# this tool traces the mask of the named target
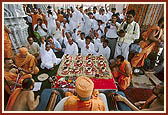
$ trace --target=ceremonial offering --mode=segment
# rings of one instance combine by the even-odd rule
[[[37,77],[39,81],[43,81],[47,79],[49,77],[48,74],[42,73],[44,74],[42,74]]]
[[[91,54],[86,55],[88,56],[81,56],[80,54],[76,56],[66,55],[64,55],[63,59],[59,67],[58,72],[57,71],[58,76],[64,77],[67,76],[71,77],[73,76],[77,76],[77,77],[82,75],[85,76],[92,78],[96,78],[107,79],[113,78],[112,77],[111,71],[109,67],[108,62],[105,57],[101,55],[99,56],[94,56]]]

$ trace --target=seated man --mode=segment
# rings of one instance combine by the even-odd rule
[[[161,84],[155,85],[157,86],[153,88],[153,95],[146,101],[142,103],[142,101],[140,102],[135,103],[135,105],[132,104],[127,98],[122,96],[118,94],[119,95],[115,96],[116,101],[123,102],[128,106],[134,111],[164,111],[164,86],[162,82]],[[138,108],[139,105],[143,105],[141,106]]]
[[[126,60],[123,59],[125,58],[121,55],[120,55],[118,56],[117,56],[114,62],[112,62],[110,66],[111,66],[112,70],[112,74],[117,82],[118,82],[119,86],[120,89],[123,90],[124,90],[129,87],[132,77],[133,77],[132,70],[130,63]]]
[[[4,75],[5,79],[7,82],[9,86],[13,86],[9,88],[13,88],[14,84],[15,86],[15,83],[17,87],[21,87],[21,84],[24,79],[28,78],[32,78],[32,75],[30,74],[24,74],[21,76],[19,78],[17,82],[17,84],[16,82],[19,72],[22,72],[23,70],[19,68],[16,68],[18,67],[14,65],[12,59],[8,58],[5,58],[4,61]],[[11,91],[9,90],[8,90],[7,86],[5,84],[5,89],[10,95]]]
[[[54,110],[57,111],[106,111],[104,110],[108,111],[108,109],[106,97],[104,94],[99,94],[99,91],[97,90],[93,90],[94,88],[94,84],[91,79],[90,79],[87,77],[81,76],[76,79],[75,88],[77,95],[77,96],[74,95],[70,92],[66,92],[65,96],[69,96],[64,98],[56,105],[56,106]]]
[[[35,56],[35,57],[38,61],[40,58],[40,48],[38,44],[39,43],[34,42],[33,38],[29,36],[27,39],[28,43],[29,43],[27,47],[30,54],[33,54],[31,55]]]
[[[76,43],[74,42],[69,34],[70,33],[66,33],[66,37],[64,37],[64,43],[66,47],[64,53],[65,54],[73,55],[74,56],[78,55],[78,48]]]
[[[62,52],[62,48],[60,44],[57,40],[53,40],[52,36],[49,36],[48,39],[49,44],[50,42],[51,47],[53,50],[53,51],[55,54],[57,58],[61,58],[62,57],[64,53]]]
[[[53,70],[55,66],[59,64],[61,61],[61,59],[60,58],[56,58],[56,57],[52,49],[51,48],[50,44],[46,43],[45,42],[43,38],[42,41],[40,52],[41,60],[42,62],[40,66],[42,69],[46,68],[52,70]]]
[[[110,49],[108,46],[108,42],[109,43],[107,39],[105,41],[104,39],[102,46],[104,47],[100,47],[99,52],[98,50],[98,55],[102,55],[105,56],[108,61],[109,61],[110,55],[111,50]]]
[[[16,66],[21,67],[19,68],[26,70],[23,72],[28,71],[25,73],[33,74],[37,74],[39,71],[38,67],[36,66],[35,57],[31,54],[29,53],[27,48],[25,47],[21,47],[20,49],[19,47],[19,52],[20,53],[16,54],[15,58],[15,62]]]
[[[91,42],[92,38],[90,36],[86,36],[85,41],[85,43],[83,44],[81,44],[81,55],[83,56],[87,56],[89,54],[97,55],[97,53],[94,48],[94,44],[92,43]]]
[[[35,101],[34,98],[35,100],[34,94],[32,90],[34,87],[34,80],[31,78],[26,78],[28,79],[24,79],[22,83],[22,88],[18,88],[14,90],[14,92],[10,95],[7,106],[6,107],[6,111],[30,111],[35,110],[39,103],[39,100],[40,96],[37,96]]]

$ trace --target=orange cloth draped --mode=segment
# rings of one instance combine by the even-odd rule
[[[16,81],[18,74],[10,72],[4,72],[4,75],[7,81]],[[30,74],[26,74],[22,76],[21,77],[18,81],[18,83],[20,83],[21,84],[24,79],[28,78],[32,78],[32,75]]]
[[[19,95],[22,89],[20,88],[15,89],[14,91],[10,96],[6,107],[6,111],[11,111],[16,100],[18,95]]]
[[[37,19],[41,18],[42,20],[42,16],[41,16],[38,14],[33,14],[31,15],[32,19],[32,27],[34,27],[34,25],[38,23],[37,20]]]
[[[129,87],[131,80],[133,76],[132,71],[129,76],[129,77],[124,76],[124,75],[117,71],[118,69],[117,70],[112,72],[113,75],[115,79],[118,79],[119,88],[122,90],[124,90]],[[127,60],[123,60],[125,61],[119,66],[121,67],[119,67],[122,72],[125,73],[126,73],[125,70],[125,68],[126,64],[130,64]]]
[[[15,81],[16,83],[16,81],[18,74],[10,72],[4,72],[4,76],[7,81]],[[19,78],[18,83],[22,84],[22,81],[27,78],[32,78],[32,75],[30,74],[26,74],[20,77],[22,78]],[[7,92],[10,93],[10,89],[8,88],[7,83],[4,87]]]
[[[4,30],[4,58],[9,58],[13,59],[13,57],[12,46],[11,41],[7,32]]]
[[[97,97],[98,95],[97,93],[99,92],[95,91],[94,92],[91,99],[87,101],[80,101],[80,100],[76,95],[75,97],[72,93],[68,92],[66,96],[70,96],[69,97],[65,102],[64,105],[64,110],[67,111],[105,111],[105,106],[101,98],[102,97]]]
[[[150,44],[148,43],[149,41],[148,42],[149,35],[153,30],[157,30],[156,31],[155,37],[157,35],[160,30],[160,33],[158,37],[156,38],[159,39],[160,39],[162,34],[162,33],[161,29],[157,26],[152,26],[152,27],[147,30],[147,31],[142,34],[142,38],[143,37],[145,41],[140,41],[140,43],[139,43],[142,49],[142,52],[138,54],[137,54],[132,58],[131,63],[133,67],[143,67],[144,65],[144,61],[147,57],[152,51],[157,51],[158,49],[158,44],[155,42],[151,42]]]
[[[58,17],[56,21],[59,21],[61,23],[63,19],[64,18],[62,14],[58,14],[57,17]]]
[[[15,60],[15,64],[19,67],[23,68],[25,70],[29,71],[33,70],[35,75],[36,74],[40,71],[39,70],[37,66],[36,67],[35,57],[31,54],[28,53],[26,57],[27,58],[23,58],[19,55],[21,54],[19,53],[17,54],[16,55]]]

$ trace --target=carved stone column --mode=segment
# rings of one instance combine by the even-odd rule
[[[4,7],[4,24],[11,30],[11,34],[9,34],[9,36],[11,40],[14,53],[17,53],[18,52],[17,49],[22,46],[27,46],[28,42],[27,43],[28,31],[28,24],[27,26],[25,19],[23,19],[27,17],[27,15],[25,15],[25,13],[23,9],[23,5],[19,4],[5,4]]]

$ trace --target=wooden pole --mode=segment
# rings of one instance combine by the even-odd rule
[[[154,21],[154,24],[158,23],[157,22],[157,20],[159,16],[160,12],[162,8],[161,4],[160,6],[159,4],[159,9],[156,15],[156,17]]]

